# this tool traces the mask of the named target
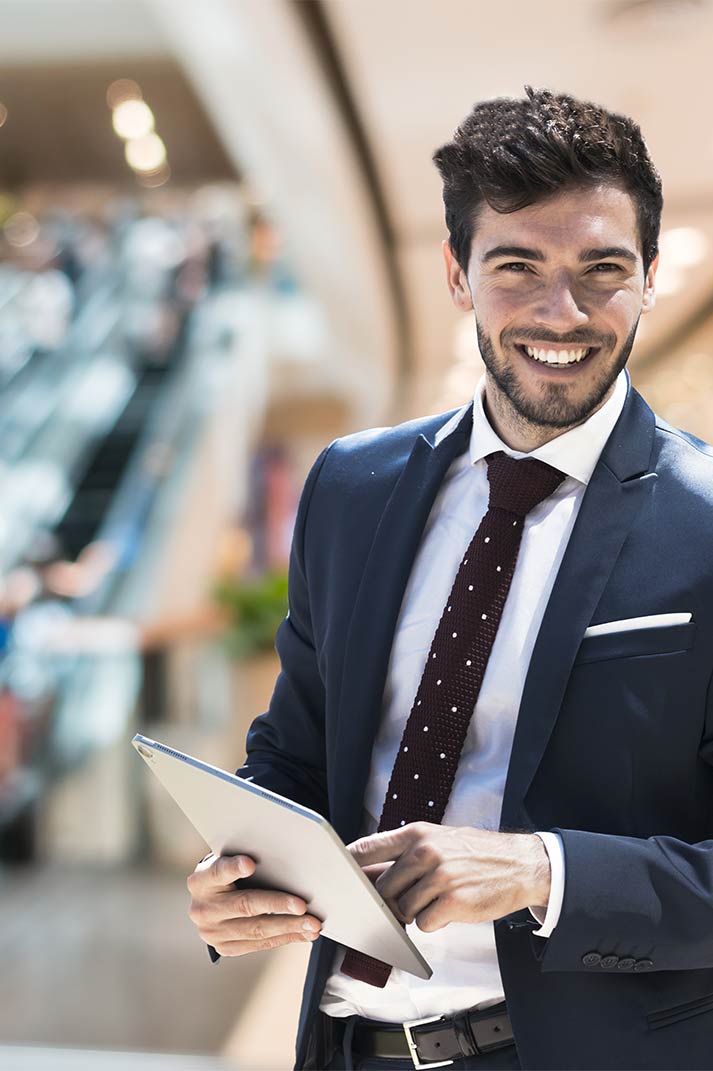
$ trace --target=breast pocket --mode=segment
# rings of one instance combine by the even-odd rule
[[[582,640],[574,665],[607,660],[670,654],[687,651],[693,646],[696,629],[696,622],[691,622],[659,627],[652,627],[620,631],[586,637]]]

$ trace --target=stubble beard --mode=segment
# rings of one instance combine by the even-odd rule
[[[543,389],[535,396],[524,389],[514,368],[502,362],[496,355],[491,339],[475,320],[480,353],[486,368],[498,391],[501,403],[518,425],[562,430],[582,423],[599,407],[627,362],[633,346],[639,321],[638,317],[636,322],[613,363],[606,361],[602,362],[600,375],[587,394],[582,397],[571,397],[566,383],[543,383]]]

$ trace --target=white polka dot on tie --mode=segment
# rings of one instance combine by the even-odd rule
[[[513,526],[516,526],[518,522],[517,521],[517,520],[513,522]]]
[[[404,752],[408,752],[408,746],[405,746],[403,749]]]
[[[398,795],[397,794],[393,794],[392,797],[392,799],[396,800],[398,797]]]
[[[429,731],[429,727],[428,726],[424,726],[423,729],[424,732],[428,732]]]
[[[447,609],[448,612],[451,612],[452,608],[450,605],[449,605]]]
[[[436,681],[437,686],[440,686],[442,682],[442,680],[440,679]]]
[[[400,825],[403,826],[406,824],[405,821],[406,820],[401,820]]]
[[[482,621],[483,620],[487,620],[487,614],[483,613],[481,616]]]
[[[422,703],[422,701],[420,700],[417,701],[417,706],[420,706]]]
[[[446,753],[440,753],[440,758],[443,759],[446,757],[445,754]]]
[[[486,543],[486,544],[490,542],[490,538],[489,536],[484,538],[484,543]]]
[[[457,632],[455,632],[452,634],[452,638],[456,638],[457,636]]]
[[[452,712],[457,712],[457,707],[455,706],[454,705],[451,709]]]
[[[472,664],[471,660],[466,660],[466,665],[469,666]]]
[[[473,591],[473,585],[469,585],[468,588],[469,591]]]
[[[464,566],[468,564],[468,559],[465,559],[463,563]]]
[[[434,801],[429,799],[428,804],[429,807],[433,807],[434,805]]]
[[[501,571],[501,567],[499,564],[496,568],[496,571]]]
[[[414,779],[417,780],[419,779],[419,774],[417,773],[415,774],[414,775]]]
[[[437,658],[436,657],[436,653],[433,653],[432,656],[433,659]]]

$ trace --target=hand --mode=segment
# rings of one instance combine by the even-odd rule
[[[393,863],[376,880],[375,887],[402,923],[414,923],[424,932],[436,931],[451,922],[475,923],[495,920],[525,907],[548,904],[550,886],[549,860],[541,838],[533,834],[511,834],[465,827],[450,827],[417,821],[398,829],[361,838],[348,846],[356,861],[366,870],[378,863]]]
[[[191,901],[188,913],[203,940],[214,947],[221,956],[232,957],[296,942],[316,940],[321,929],[321,920],[306,914],[307,904],[302,898],[278,891],[236,887],[235,882],[252,875],[257,867],[253,859],[246,856],[216,856],[211,853],[200,862],[187,880]]]

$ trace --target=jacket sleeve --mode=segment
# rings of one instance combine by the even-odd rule
[[[305,550],[310,505],[319,474],[329,451],[329,446],[319,456],[308,476],[299,504],[291,548],[288,585],[288,612],[277,632],[275,644],[280,660],[280,669],[268,711],[255,719],[248,733],[246,762],[237,772],[238,776],[251,778],[254,782],[327,816],[325,741],[325,692],[314,643]]]
[[[291,548],[288,585],[288,614],[277,631],[276,646],[281,666],[268,711],[255,719],[248,733],[246,763],[235,773],[327,816],[324,723],[324,687],[319,671],[313,638],[304,550],[308,515],[313,492],[321,469],[329,451],[329,446],[318,457],[309,474],[300,499]],[[221,957],[212,946],[206,945],[212,963],[217,963]]]
[[[657,971],[713,968],[713,838],[691,843],[664,834],[645,839],[557,828],[564,851],[566,876],[562,908],[556,928],[547,940],[533,941],[532,947],[543,971],[582,971],[613,967],[617,974],[622,969]],[[709,688],[707,720],[698,755],[708,766],[713,766],[713,691]],[[710,800],[708,829],[713,817],[713,799]],[[611,960],[601,965],[597,956]]]

